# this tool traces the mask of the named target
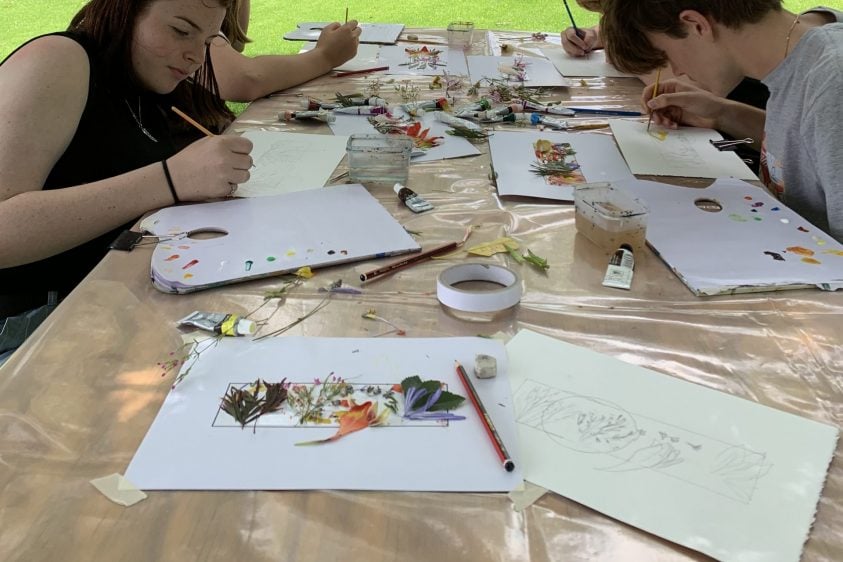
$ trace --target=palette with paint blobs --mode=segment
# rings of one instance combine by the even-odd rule
[[[160,238],[151,258],[151,277],[156,288],[166,293],[187,293],[242,281],[294,272],[305,266],[315,268],[416,251],[421,248],[386,209],[359,184],[353,184],[254,199],[242,199],[161,209],[141,222],[141,229]]]
[[[612,182],[615,186],[645,201],[650,209],[646,241],[695,294],[700,296],[816,287],[826,290],[843,289],[843,245],[774,198],[762,188],[734,179],[719,179],[706,189],[680,187],[642,180]]]

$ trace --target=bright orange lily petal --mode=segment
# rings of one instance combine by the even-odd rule
[[[375,420],[376,412],[372,412],[373,404],[370,400],[366,402],[355,406],[340,416],[339,417],[339,427],[337,432],[332,436],[325,439],[313,441],[297,443],[297,446],[313,445],[325,443],[337,440],[346,435],[369,427],[370,423]]]

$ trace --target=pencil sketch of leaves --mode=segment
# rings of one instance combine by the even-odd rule
[[[681,455],[680,451],[674,446],[670,442],[664,441],[653,440],[650,445],[635,450],[626,458],[621,463],[598,469],[610,472],[619,472],[644,469],[662,469],[682,463],[685,459]]]
[[[718,454],[711,469],[711,474],[718,476],[731,491],[745,501],[750,501],[758,481],[771,470],[772,464],[767,462],[766,454],[756,452],[741,446],[732,446],[725,449]]]
[[[577,451],[591,453],[608,453],[622,449],[639,438],[640,432],[634,418],[617,405],[597,398],[575,395],[538,385],[528,388],[526,384],[516,394],[518,422],[543,431],[556,442]]]

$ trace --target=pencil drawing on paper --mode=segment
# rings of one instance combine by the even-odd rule
[[[772,467],[764,452],[755,451],[741,444],[731,443],[656,419],[627,411],[620,405],[595,397],[576,394],[528,379],[515,393],[516,423],[542,432],[557,444],[574,451],[595,456],[594,470],[613,473],[625,473],[647,470],[654,471],[742,503],[751,503],[759,481]]]

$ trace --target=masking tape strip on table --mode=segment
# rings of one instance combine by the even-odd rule
[[[512,307],[520,301],[522,294],[522,285],[520,276],[515,272],[503,266],[493,264],[467,263],[450,267],[441,272],[437,280],[437,298],[443,304],[454,309],[467,312],[496,312]],[[472,281],[479,281],[493,283],[501,286],[500,289],[486,290],[468,290],[459,288],[455,285]]]

